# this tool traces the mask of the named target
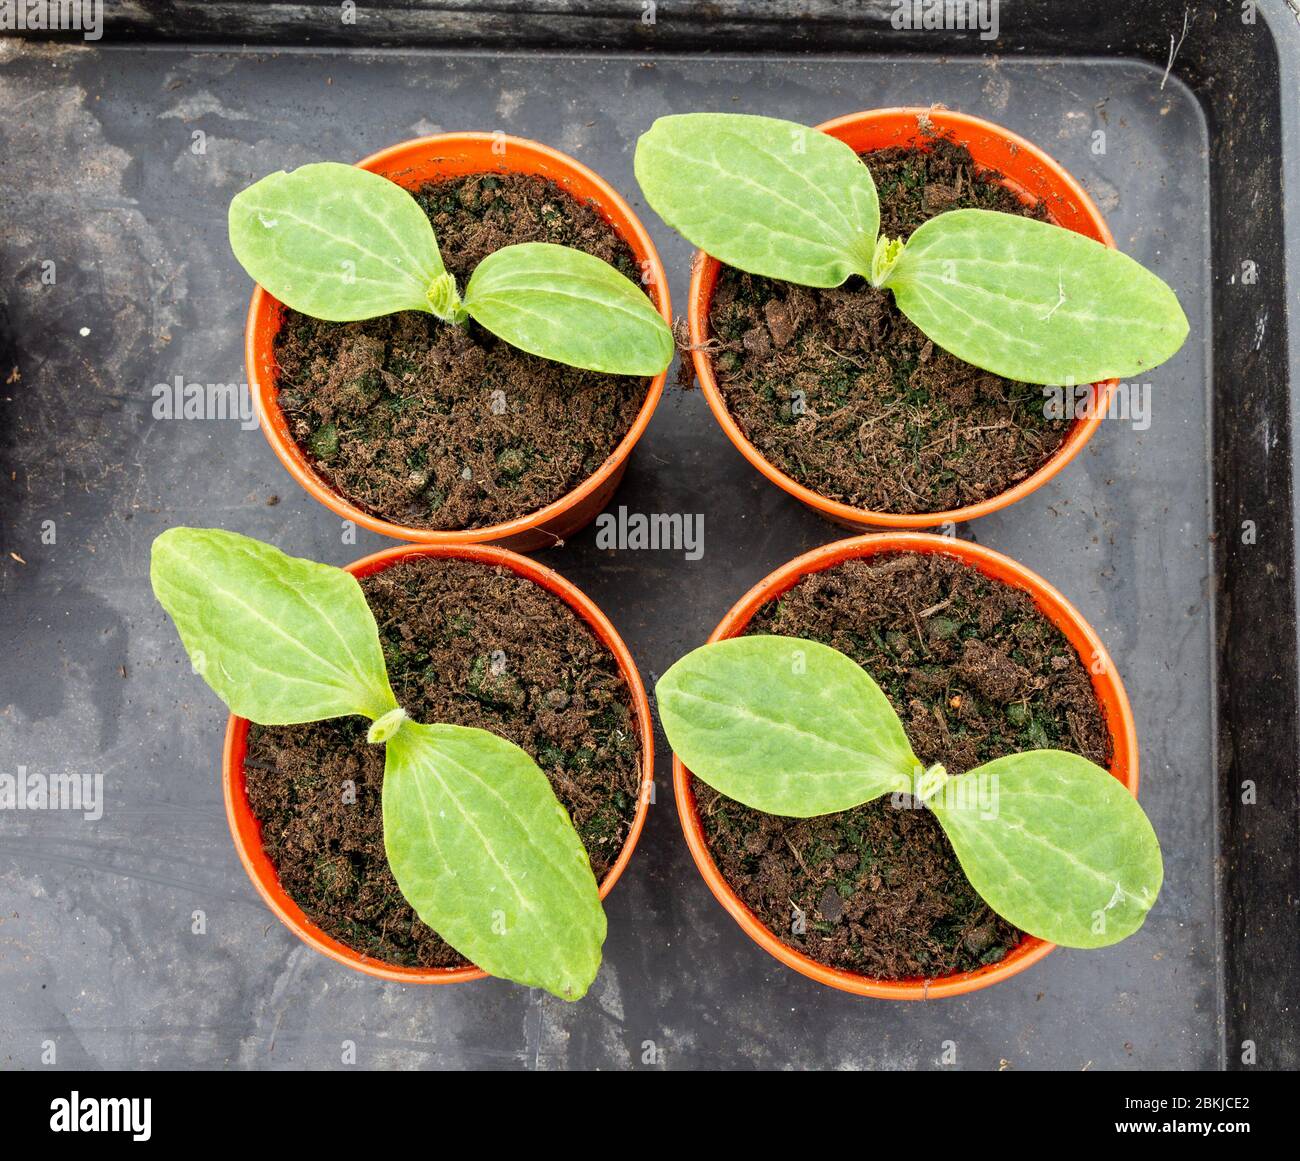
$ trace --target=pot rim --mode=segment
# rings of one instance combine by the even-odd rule
[[[896,551],[946,554],[980,570],[985,575],[1029,593],[1039,611],[1064,635],[1081,657],[1091,657],[1090,676],[1113,746],[1110,770],[1136,798],[1139,782],[1137,738],[1131,709],[1118,673],[1096,632],[1056,588],[1014,559],[977,543],[921,532],[884,532],[849,538],[816,548],[789,561],[760,581],[734,604],[708,638],[708,644],[738,635],[761,606],[791,588],[807,575],[833,568],[846,561]],[[804,976],[842,991],[881,999],[916,1000],[962,995],[1006,980],[1045,958],[1057,945],[1027,934],[1000,962],[971,971],[930,979],[883,980],[823,964],[780,940],[741,899],[713,862],[698,814],[690,773],[674,753],[673,786],[679,817],[692,858],[712,893],[749,937],[770,955]]]
[[[305,491],[341,518],[384,536],[416,544],[475,544],[503,540],[531,532],[577,508],[620,469],[644,433],[663,394],[668,368],[651,378],[641,406],[630,428],[596,471],[558,499],[532,513],[475,529],[441,530],[408,527],[363,511],[320,477],[289,432],[276,396],[277,375],[260,371],[274,366],[274,351],[262,352],[266,327],[274,321],[277,334],[283,305],[258,284],[253,291],[245,322],[245,366],[250,391],[261,430],[281,464]],[[608,182],[577,160],[540,142],[504,134],[464,131],[413,138],[376,151],[356,163],[357,167],[388,176],[401,172],[414,157],[500,148],[529,156],[553,172],[553,180],[577,185],[569,193],[582,203],[591,204],[630,249],[649,277],[647,287],[658,313],[672,326],[671,298],[666,273],[652,239],[633,210]],[[533,172],[514,168],[504,160],[474,172]]]
[[[627,867],[645,824],[654,786],[654,737],[648,699],[634,660],[614,626],[596,604],[566,578],[526,556],[494,545],[436,545],[407,543],[372,553],[342,567],[359,578],[384,570],[411,556],[429,556],[441,559],[467,559],[489,566],[500,565],[544,588],[569,606],[614,656],[630,693],[641,746],[641,777],[637,809],[620,853],[599,886],[600,899],[607,897]],[[227,820],[239,859],[261,898],[281,922],[308,946],[339,963],[380,979],[404,983],[449,984],[485,978],[487,974],[476,967],[416,968],[396,965],[364,955],[331,936],[311,921],[281,887],[276,869],[260,843],[261,825],[248,804],[242,761],[250,721],[232,714],[228,719],[223,748],[222,781]]]
[[[746,436],[730,412],[712,371],[712,360],[704,346],[709,341],[708,315],[722,264],[700,249],[694,254],[688,298],[688,323],[694,372],[714,417],[734,446],[768,480],[829,519],[853,528],[919,529],[976,519],[1019,501],[1054,478],[1080,453],[1101,423],[1120,380],[1112,379],[1093,383],[1088,414],[1077,418],[1052,456],[1029,476],[1002,492],[969,505],[934,513],[876,512],[833,500],[807,487],[772,464]],[[955,130],[960,143],[962,130],[994,134],[1050,174],[1056,186],[1074,200],[1092,228],[1091,236],[1113,250],[1117,246],[1104,218],[1082,186],[1042,149],[1011,131],[979,117],[940,108],[901,106],[870,110],[839,116],[814,127],[835,137],[866,122],[911,119],[920,124],[922,117],[942,130]],[[1000,182],[1025,202],[1033,197],[1019,182],[1003,174]]]

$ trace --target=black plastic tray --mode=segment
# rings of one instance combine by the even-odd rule
[[[335,1067],[346,1039],[369,1067],[938,1067],[949,1040],[963,1068],[1235,1068],[1296,1066],[1300,873],[1293,427],[1300,227],[1300,148],[1300,26],[1285,0],[1260,0],[1254,25],[1232,3],[1002,1],[997,42],[970,33],[896,31],[890,3],[659,3],[649,24],[639,3],[383,4],[369,0],[345,26],[338,4],[107,4],[103,40],[0,38],[0,344],[0,518],[0,771],[103,772],[106,806],[98,822],[65,812],[0,812],[0,1066],[35,1066],[48,1039],[65,1067]],[[906,1005],[849,998],[794,975],[760,952],[713,901],[686,853],[671,800],[668,751],[660,735],[659,800],[629,871],[611,897],[607,962],[589,999],[575,1007],[496,981],[436,990],[384,985],[304,949],[262,906],[234,857],[219,797],[220,706],[191,672],[146,583],[149,541],[171,524],[221,524],[297,553],[341,563],[379,546],[374,536],[344,544],[339,523],[288,479],[259,433],[233,422],[154,419],[155,383],[243,381],[241,326],[250,286],[225,244],[225,206],[236,190],[268,170],[324,158],[349,160],[412,135],[454,128],[499,129],[544,140],[588,162],[628,196],[655,237],[683,311],[690,249],[642,206],[631,172],[632,142],[656,115],[698,108],[763,112],[811,123],[862,108],[936,102],[991,118],[1036,141],[1082,180],[1106,213],[1120,245],[1175,285],[1193,323],[1184,351],[1152,375],[1151,428],[1108,420],[1079,461],[1029,500],[958,531],[1023,560],[1065,592],[1103,636],[1124,675],[1142,741],[1142,796],[1166,848],[1166,890],[1141,934],[1105,952],[1061,952],[1005,984],[958,1000]],[[648,682],[708,632],[746,587],[795,554],[841,535],[757,476],[728,444],[697,393],[668,393],[614,503],[636,512],[703,512],[705,554],[598,551],[591,528],[544,558],[592,595],[624,634]]]

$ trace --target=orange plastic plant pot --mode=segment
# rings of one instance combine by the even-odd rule
[[[249,385],[261,428],[274,452],[295,480],[311,495],[342,518],[388,537],[418,543],[441,544],[495,543],[523,552],[555,545],[591,522],[609,501],[623,475],[629,455],[647,427],[664,389],[666,370],[653,378],[632,426],[602,465],[576,488],[537,512],[489,526],[459,532],[406,527],[369,514],[347,500],[319,475],[293,437],[277,399],[278,370],[273,346],[284,317],[284,306],[259,286],[254,290],[245,328],[245,357]],[[414,139],[377,152],[358,163],[359,167],[382,175],[409,190],[425,184],[490,171],[540,176],[555,182],[579,201],[589,204],[615,230],[632,251],[641,270],[645,288],[665,322],[672,323],[671,305],[665,272],[648,233],[626,202],[599,176],[575,160],[540,143],[501,134],[465,132]]]
[[[261,897],[280,920],[311,948],[345,965],[378,978],[405,983],[450,984],[485,978],[485,973],[475,967],[426,969],[393,965],[358,952],[327,934],[310,919],[282,888],[275,868],[263,847],[260,823],[249,805],[244,768],[249,721],[233,715],[228,720],[223,757],[223,786],[228,822],[239,858]],[[585,594],[554,571],[512,551],[489,545],[404,545],[372,554],[345,567],[358,578],[380,572],[414,555],[470,560],[491,566],[503,566],[543,587],[570,607],[613,654],[630,692],[642,752],[640,790],[636,813],[621,852],[599,886],[602,900],[610,893],[629,862],[645,822],[653,791],[653,728],[647,696],[631,654],[609,620]]]
[[[758,610],[810,574],[832,568],[847,560],[865,558],[881,553],[904,551],[947,554],[998,580],[1028,593],[1041,613],[1063,633],[1088,668],[1112,744],[1110,772],[1136,796],[1138,787],[1138,751],[1134,722],[1121,680],[1095,631],[1055,588],[1014,560],[981,545],[931,534],[907,532],[874,534],[843,540],[814,550],[787,563],[756,585],[730,610],[710,636],[709,643],[740,635]],[[674,756],[674,791],[680,819],[692,857],[715,897],[757,944],[788,967],[816,981],[847,992],[884,999],[917,1000],[965,994],[1005,980],[1043,959],[1056,946],[1027,934],[999,963],[934,979],[882,980],[824,965],[783,942],[746,905],[722,876],[711,856],[697,810],[690,771]]]
[[[966,147],[979,168],[1002,174],[1001,182],[1026,204],[1042,200],[1054,222],[1115,249],[1114,240],[1100,212],[1079,184],[1056,162],[1030,142],[1005,129],[976,117],[935,108],[905,107],[867,111],[833,119],[816,127],[861,153],[891,147],[928,148],[925,125]],[[1037,471],[1000,494],[961,508],[931,513],[886,513],[857,508],[820,495],[778,469],[750,442],[728,410],[713,373],[711,356],[704,347],[710,337],[709,315],[722,264],[701,251],[695,254],[689,297],[689,327],[695,373],[715,418],[741,454],[769,480],[831,521],[854,530],[923,528],[975,519],[1021,500],[1058,474],[1084,447],[1105,415],[1117,379],[1093,384],[1086,413],[1075,420],[1061,445]]]

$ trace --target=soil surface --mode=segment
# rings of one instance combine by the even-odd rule
[[[1042,466],[1061,444],[1073,420],[1045,417],[1043,387],[1013,382],[977,369],[935,346],[895,307],[892,295],[855,276],[836,289],[814,289],[723,268],[711,309],[711,334],[722,344],[713,359],[714,372],[728,408],[747,437],[774,466],[822,496],[863,509],[896,514],[953,510],[1001,493]],[[862,154],[874,177],[881,203],[881,233],[905,238],[926,220],[947,209],[980,208],[1051,220],[1042,204],[1028,208],[988,173],[977,173],[967,149],[937,136],[930,151],[894,148]]]
[[[1057,748],[1081,754],[1104,767],[1110,763],[1110,739],[1087,672],[1077,653],[1025,595],[950,557],[906,552],[853,561],[810,577],[758,611],[745,632],[815,639],[847,654],[870,672],[900,714],[917,757],[928,765],[941,761],[952,776],[1006,754],[1034,748]],[[780,939],[822,963],[878,978],[937,977],[1000,961],[1022,933],[995,914],[969,886],[948,840],[932,814],[903,795],[904,808],[885,799],[818,819],[788,819],[749,809],[696,780],[693,784],[710,851],[725,879]]]
[[[413,720],[486,728],[527,750],[547,775],[585,844],[598,882],[620,854],[636,810],[640,779],[640,746],[629,692],[615,659],[571,609],[539,586],[506,570],[466,561],[415,558],[360,581],[377,622],[394,694]],[[262,824],[263,843],[286,892],[320,928],[356,950],[393,964],[423,967],[462,966],[466,961],[418,918],[400,893],[384,853],[381,806],[385,747],[365,742],[366,720],[353,717],[300,726],[250,728],[245,769],[250,805]]]
[[[649,380],[580,370],[521,352],[470,321],[462,326],[449,325],[426,313],[410,311],[354,323],[331,323],[288,311],[274,348],[280,371],[278,398],[292,434],[321,477],[349,501],[369,513],[409,527],[464,531],[529,514],[555,501],[593,474],[628,432],[644,400]],[[427,185],[415,196],[432,221],[444,262],[462,293],[476,265],[490,253],[516,242],[547,242],[573,247],[601,258],[638,283],[639,274],[633,253],[595,211],[545,179],[525,175],[483,174]]]

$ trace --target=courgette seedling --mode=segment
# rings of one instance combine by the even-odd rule
[[[660,717],[673,751],[695,776],[726,796],[765,813],[800,819],[843,811],[885,795],[899,795],[895,805],[924,803],[942,826],[971,885],[997,914],[1029,934],[1069,947],[1096,948],[1120,941],[1140,928],[1161,887],[1163,872],[1159,843],[1147,817],[1123,783],[1080,755],[1048,748],[1003,756],[954,777],[940,764],[922,767],[887,696],[863,668],[839,651],[817,642],[781,636],[746,636],[700,647],[676,662],[656,684]]]
[[[484,258],[471,274],[463,296],[444,265],[431,221],[409,192],[384,177],[353,166],[325,161],[271,174],[236,195],[229,208],[229,237],[234,255],[253,279],[292,310],[327,321],[355,321],[407,310],[429,312],[448,324],[462,325],[470,318],[508,343],[528,353],[584,369],[623,375],[657,375],[672,361],[673,341],[670,330],[643,290],[604,261],[578,250],[548,243],[523,243],[503,247]]]
[[[979,209],[957,209],[930,217],[905,240],[880,235],[878,194],[869,168],[845,142],[790,121],[739,114],[688,114],[659,118],[637,143],[634,172],[648,202],[669,226],[717,260],[749,273],[812,287],[836,287],[855,275],[891,292],[898,309],[935,343],[963,361],[1009,379],[1038,384],[1074,385],[1136,375],[1164,362],[1182,346],[1189,325],[1172,289],[1133,259],[1070,230],[1020,216]]]
[[[385,853],[401,892],[421,919],[457,951],[486,972],[574,1000],[585,994],[600,965],[606,920],[586,850],[545,774],[522,748],[488,731],[442,723],[416,723],[398,704],[390,685],[376,623],[357,580],[345,570],[288,556],[256,540],[216,529],[174,528],[159,535],[152,547],[151,578],[155,595],[173,620],[195,669],[234,714],[264,725],[292,725],[351,715],[370,719],[367,742],[385,746],[382,810]]]

